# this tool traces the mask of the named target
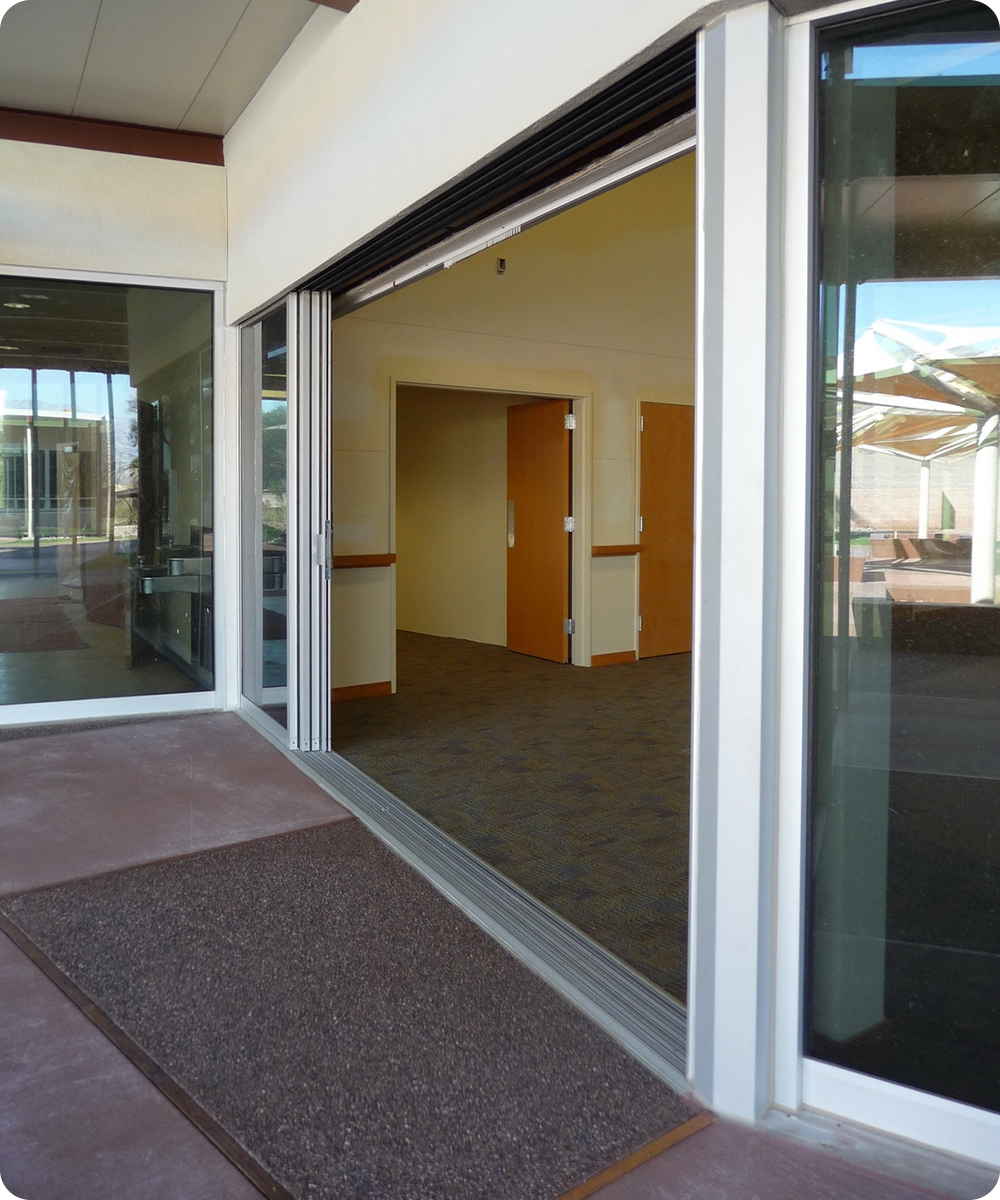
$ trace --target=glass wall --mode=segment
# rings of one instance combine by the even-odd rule
[[[8,704],[203,690],[214,687],[212,553],[212,300],[211,293],[5,277],[0,282],[0,703]]]
[[[1000,674],[1000,611],[997,600],[998,426],[1000,419],[1000,37],[995,16],[983,5],[951,2],[821,31],[818,60],[820,292],[817,367],[817,493],[807,1052],[811,1056],[976,1105],[1000,1111]]]

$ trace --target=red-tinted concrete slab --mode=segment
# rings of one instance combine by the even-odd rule
[[[97,1029],[5,936],[0,935],[3,1017],[0,1027],[0,1175],[6,1188],[25,1200],[260,1200],[260,1194],[132,1064]]]
[[[7,894],[162,858],[348,818],[349,814],[234,713],[217,713],[72,731],[0,741],[0,892]]]
[[[950,1186],[919,1187],[858,1166],[821,1151],[766,1132],[718,1121],[596,1193],[595,1200],[930,1200],[976,1200],[985,1194],[981,1170],[956,1163],[955,1177]]]

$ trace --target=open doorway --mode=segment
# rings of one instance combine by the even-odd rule
[[[600,196],[472,257],[338,320],[334,325],[333,745],[336,752],[681,1003],[686,995],[690,721],[690,644],[694,367],[694,170],[688,155]],[[527,418],[545,414],[564,447],[565,476],[530,460],[547,439]],[[511,556],[532,542],[529,512],[552,508],[548,541],[519,577]],[[671,607],[681,615],[669,645],[652,637],[659,611]],[[526,470],[519,484],[512,476],[510,453],[523,418]],[[537,589],[524,619],[514,619],[516,588]],[[644,568],[644,533],[666,548]]]

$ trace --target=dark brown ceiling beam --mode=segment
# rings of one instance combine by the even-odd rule
[[[5,108],[0,108],[0,139],[55,145],[223,166],[223,138],[215,135]]]
[[[350,12],[360,0],[313,0],[313,2],[323,6],[332,8],[345,13]]]

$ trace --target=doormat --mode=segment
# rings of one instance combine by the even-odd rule
[[[168,860],[6,898],[0,903],[0,925],[258,1187],[273,1200],[581,1200],[614,1177],[712,1120],[648,1072],[597,1027],[499,946],[354,820]]]
[[[7,599],[0,600],[0,653],[85,649],[87,646],[63,611],[63,605],[72,602],[70,596],[50,597]]]

